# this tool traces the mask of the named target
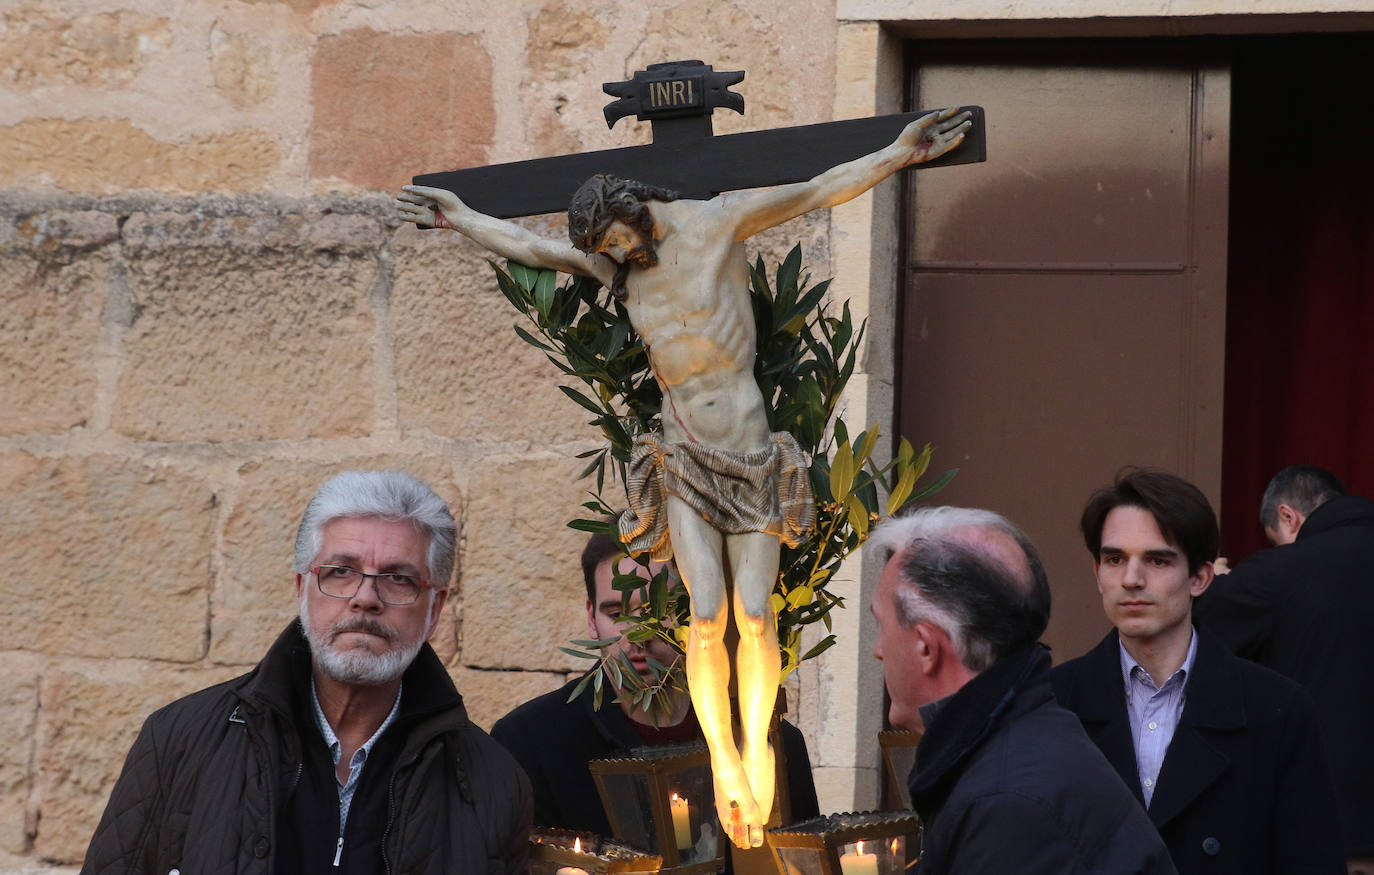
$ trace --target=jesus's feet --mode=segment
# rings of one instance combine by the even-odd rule
[[[764,820],[759,814],[759,809],[741,772],[738,776],[740,780],[732,787],[728,786],[718,778],[714,779],[715,800],[721,827],[735,845],[741,848],[758,847],[762,845]]]

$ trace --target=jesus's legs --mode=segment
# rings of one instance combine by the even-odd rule
[[[734,740],[729,695],[730,658],[723,639],[729,615],[722,557],[724,538],[684,502],[671,494],[667,500],[668,523],[677,567],[690,594],[692,615],[686,665],[692,702],[710,752],[717,810],[722,827],[739,847],[750,847],[751,832],[756,833],[760,843],[766,812],[761,815]]]
[[[774,754],[768,743],[768,734],[780,681],[781,663],[771,599],[778,568],[780,551],[778,538],[763,532],[727,536],[726,545],[734,588],[734,614],[739,640],[735,661],[738,674],[738,694],[743,742],[743,765],[763,822],[768,820],[772,807],[775,785]],[[757,838],[751,834],[751,845],[763,841],[761,824]]]

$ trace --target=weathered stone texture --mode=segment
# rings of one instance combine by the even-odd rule
[[[0,504],[0,568],[22,569],[22,573],[0,574],[0,600],[6,604],[6,647],[55,654],[192,661],[203,655],[215,497],[205,482],[177,471],[110,456],[46,458],[14,453],[0,457],[0,479],[6,496]]]
[[[346,470],[402,469],[426,482],[447,502],[461,528],[463,504],[449,461],[440,458],[387,455],[351,458],[328,463],[272,460],[248,463],[238,470],[240,485],[224,527],[222,573],[213,603],[210,657],[211,661],[244,665],[257,662],[299,607],[294,588],[293,554],[296,533],[308,501],[325,480]],[[452,617],[455,607],[445,607],[446,622],[442,621],[432,643],[444,659],[456,650],[456,632]]]
[[[611,31],[605,23],[621,14],[612,3],[558,2],[540,9],[528,18],[526,45],[527,77],[520,90],[530,135],[541,155],[565,154],[587,149],[584,134],[601,129],[599,104],[586,105],[587,83],[615,78],[617,71],[602,70],[606,59],[604,52]]]
[[[391,308],[399,416],[404,428],[424,428],[445,436],[496,441],[528,441],[540,443],[599,438],[599,432],[587,424],[592,416],[557,389],[562,374],[537,350],[515,335],[513,324],[532,330],[528,322],[501,294],[484,250],[453,232],[418,232],[407,225],[393,237],[395,267]]]
[[[360,29],[320,38],[312,65],[313,119],[310,136],[309,174],[316,178],[336,178],[360,186],[393,191],[417,173],[484,164],[495,128],[495,109],[491,92],[492,62],[478,37],[451,33],[389,34]]]
[[[531,699],[562,686],[566,682],[563,674],[551,672],[507,671],[483,671],[459,668],[450,672],[465,704],[469,717],[482,729],[489,731],[494,723],[515,707]]]
[[[0,129],[0,187],[18,186],[108,195],[138,188],[177,193],[265,191],[270,175],[281,163],[280,149],[271,133],[255,129],[196,137],[183,142],[167,142],[156,139],[129,121],[118,119],[31,119]]]
[[[518,458],[491,458],[476,471],[467,491],[469,498],[468,560],[464,576],[460,659],[464,666],[487,668],[517,668],[562,671],[585,666],[580,662],[557,648],[586,634],[585,591],[578,560],[587,535],[566,527],[566,522],[587,512],[578,505],[585,499],[589,483],[574,480],[582,461],[547,453]]]
[[[91,212],[33,214],[7,230],[0,240],[0,434],[57,432],[86,422],[92,412],[97,382],[93,363],[110,264],[108,246],[118,235],[113,216]]]
[[[210,53],[211,71],[216,89],[236,109],[251,109],[277,93],[275,62],[272,44],[261,34],[249,34],[226,31],[217,20],[210,34]]]
[[[374,419],[374,322],[367,295],[376,275],[376,222],[358,216],[241,216],[222,218],[167,213],[132,215],[123,230],[136,318],[126,338],[127,363],[119,382],[112,426],[131,437],[155,440],[233,440],[292,439],[367,434]]]
[[[147,715],[178,697],[236,676],[237,668],[179,669],[136,662],[63,664],[46,670],[41,687],[39,785],[41,816],[33,848],[44,858],[63,863],[80,862],[128,751]]]
[[[25,3],[0,13],[0,82],[25,90],[46,86],[63,85],[105,87],[126,85],[138,75],[149,55],[167,49],[171,42],[171,21],[129,10],[123,10],[72,16],[62,14],[50,3]]]
[[[0,850],[10,853],[21,853],[26,849],[27,813],[31,786],[30,767],[38,718],[39,658],[33,655],[16,653],[0,653],[0,734],[6,741],[0,748]]]

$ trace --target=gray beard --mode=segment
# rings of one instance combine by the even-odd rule
[[[422,638],[408,644],[397,644],[389,638],[390,648],[382,654],[374,654],[364,649],[341,650],[332,644],[332,640],[339,632],[352,628],[376,628],[383,631],[369,620],[356,620],[348,618],[333,625],[321,637],[315,633],[309,619],[308,592],[304,592],[301,599],[300,620],[305,636],[309,642],[315,666],[328,678],[342,684],[361,686],[381,686],[400,678],[413,661],[424,642]]]

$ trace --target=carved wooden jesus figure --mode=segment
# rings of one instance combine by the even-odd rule
[[[401,217],[422,227],[453,228],[496,254],[523,264],[594,277],[621,297],[663,392],[662,434],[641,437],[631,462],[630,507],[620,521],[621,536],[633,552],[648,550],[658,560],[673,556],[692,597],[686,672],[692,701],[710,751],[719,819],[737,846],[760,846],[774,799],[774,761],[767,734],[779,683],[781,663],[770,599],[778,571],[780,538],[799,543],[815,518],[807,477],[809,463],[789,434],[770,434],[762,395],[753,377],[756,341],[744,239],[814,209],[830,207],[854,198],[903,167],[933,159],[958,146],[971,126],[970,114],[950,109],[926,115],[908,125],[889,147],[832,168],[806,182],[695,200],[633,182],[598,175],[577,191],[569,212],[570,243],[542,238],[514,224],[473,211],[448,190],[407,185],[396,201]],[[730,657],[723,642],[729,615],[727,580],[733,582],[733,607],[739,642],[735,657],[743,739],[737,748],[732,728],[729,694]]]

